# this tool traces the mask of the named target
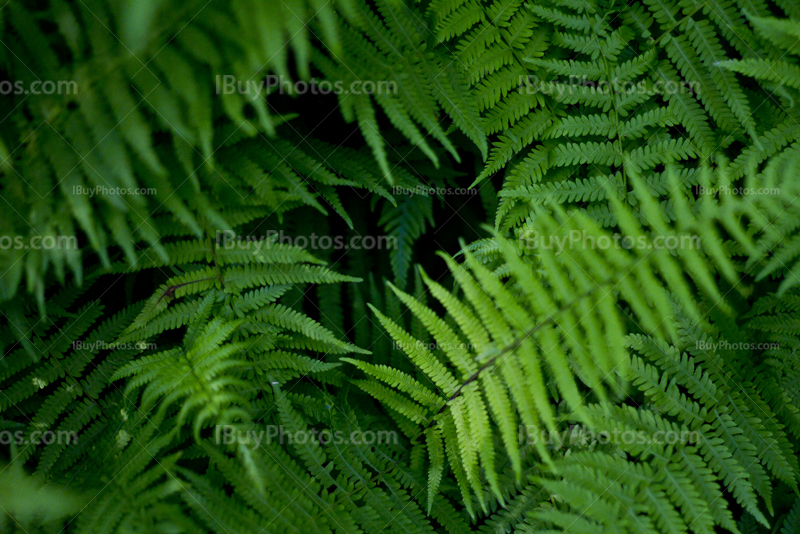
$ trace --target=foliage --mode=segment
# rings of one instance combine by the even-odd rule
[[[4,532],[369,533],[792,533],[800,530],[800,225],[800,8],[790,0],[661,1],[573,0],[286,1],[130,2],[39,0],[0,7],[0,93],[4,128],[0,135],[0,345],[0,529]],[[36,246],[65,237],[68,246]],[[337,94],[296,89],[328,87]]]

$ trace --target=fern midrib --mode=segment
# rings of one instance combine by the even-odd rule
[[[432,427],[436,420],[435,418],[443,412],[448,407],[450,402],[458,397],[467,386],[478,379],[482,372],[490,367],[502,356],[518,348],[523,342],[542,328],[554,322],[557,315],[571,309],[584,299],[593,295],[598,289],[602,289],[603,285],[612,283],[614,280],[608,280],[596,285],[596,286],[590,290],[585,292],[557,310],[507,345],[485,363],[459,386],[446,400],[440,409],[432,416],[431,420],[421,433],[411,441],[418,441],[425,436],[425,431]]]

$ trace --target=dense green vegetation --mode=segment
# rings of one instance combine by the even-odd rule
[[[9,0],[0,14],[0,531],[100,533],[484,533],[791,534],[800,532],[800,94],[800,4],[792,0],[418,0],[182,0]]]

